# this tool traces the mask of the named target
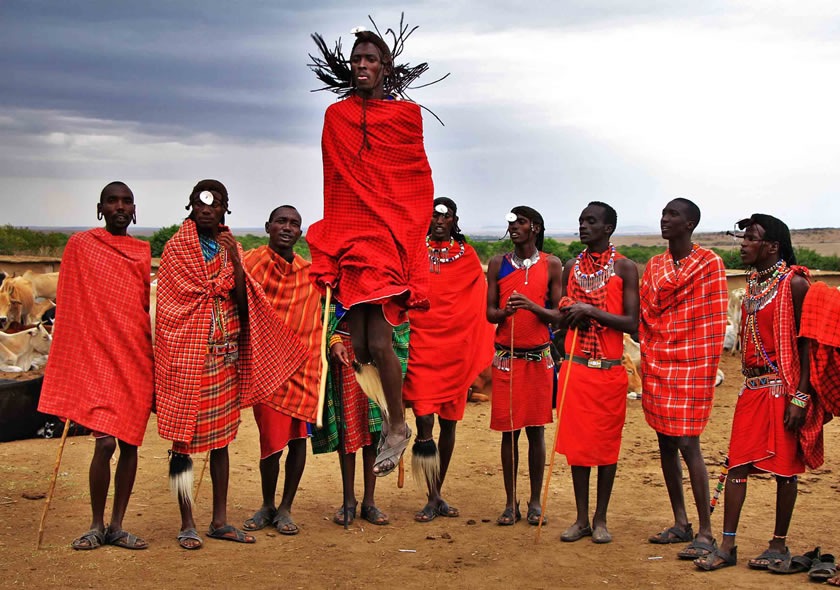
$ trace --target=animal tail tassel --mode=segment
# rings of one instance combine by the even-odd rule
[[[434,440],[421,441],[417,440],[412,447],[412,459],[411,466],[413,478],[418,485],[423,480],[430,489],[436,486],[440,475],[440,457],[437,446]]]
[[[378,368],[372,363],[360,363],[355,360],[353,366],[356,379],[366,396],[379,406],[385,418],[387,419],[388,410],[387,403]]]
[[[179,501],[188,504],[193,504],[193,486],[194,480],[193,463],[189,454],[184,454],[170,451],[169,472],[169,479],[170,489],[173,495]]]

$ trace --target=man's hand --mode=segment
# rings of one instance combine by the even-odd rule
[[[221,245],[225,248],[232,263],[237,266],[241,265],[236,239],[230,231],[221,231],[218,235],[217,239],[220,245]]]
[[[345,366],[350,366],[349,354],[345,346],[342,343],[338,342],[331,347],[330,352],[331,357],[335,361],[339,361]]]
[[[514,291],[509,298],[507,302],[504,310],[507,315],[510,315],[520,309],[531,310],[532,312],[536,304],[526,296]]]
[[[806,414],[806,409],[790,403],[788,403],[784,414],[784,428],[790,431],[798,431],[804,423]]]
[[[589,328],[596,308],[590,304],[582,303],[574,303],[572,305],[560,308],[561,313],[563,313],[565,320],[569,325],[583,329]]]

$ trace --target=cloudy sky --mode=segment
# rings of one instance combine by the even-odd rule
[[[125,180],[135,191],[140,226],[161,226],[181,221],[190,188],[202,177],[220,178],[230,190],[233,227],[260,226],[273,206],[287,202],[298,205],[306,225],[322,215],[320,137],[324,110],[335,97],[309,91],[319,86],[307,67],[311,31],[352,43],[349,30],[373,17],[381,27],[396,26],[402,9],[409,23],[420,25],[402,56],[408,62],[429,61],[428,77],[452,72],[442,84],[415,92],[414,99],[437,112],[445,126],[426,116],[425,137],[437,193],[457,200],[464,228],[499,227],[510,206],[528,204],[543,212],[550,233],[574,230],[580,209],[590,200],[606,200],[618,209],[620,230],[656,229],[661,206],[674,196],[687,196],[701,205],[705,230],[727,229],[737,219],[758,211],[779,215],[793,227],[840,226],[840,3],[835,0],[760,1],[558,0],[551,2],[444,0],[350,3],[335,0],[151,2],[9,0],[0,5],[0,224],[93,226],[99,189],[111,179]]]

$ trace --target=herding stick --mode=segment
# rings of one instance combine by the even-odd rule
[[[40,549],[41,544],[44,531],[45,523],[51,501],[54,493],[61,460],[67,436],[72,422],[68,419],[65,424],[57,454],[55,462],[54,469],[45,504],[40,521],[36,547],[36,551]]]

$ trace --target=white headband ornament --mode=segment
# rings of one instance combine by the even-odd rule
[[[359,27],[354,27],[350,32],[351,34],[356,35],[360,33],[366,32],[370,31],[365,27],[363,26],[357,26]]]
[[[214,203],[214,197],[211,191],[202,191],[199,195],[199,200],[203,203],[210,206]]]
[[[512,223],[516,221],[517,220],[517,216],[514,212],[510,212],[506,214],[505,218],[508,223]]]
[[[448,207],[442,203],[440,203],[434,207],[435,212],[446,215],[448,212]]]

